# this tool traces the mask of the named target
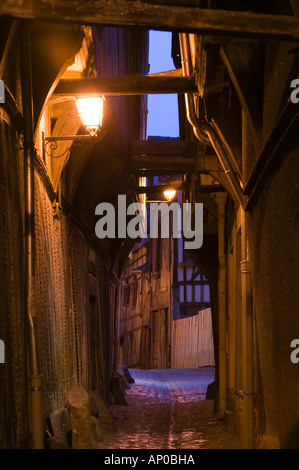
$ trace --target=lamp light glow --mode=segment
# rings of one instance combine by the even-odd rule
[[[76,102],[81,119],[83,124],[91,136],[95,136],[102,125],[103,111],[103,105],[104,97],[94,96],[92,97],[77,98]]]
[[[165,190],[164,193],[165,198],[170,202],[174,197],[176,193],[176,191],[174,190]]]

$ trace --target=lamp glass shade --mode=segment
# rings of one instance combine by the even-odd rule
[[[164,190],[164,195],[167,200],[170,201],[173,199],[176,193],[176,191],[174,190],[166,190],[165,192]]]
[[[103,111],[103,97],[88,97],[86,98],[77,98],[76,102],[77,102],[78,111],[79,111],[82,123],[91,134],[95,135],[97,131],[102,125]]]

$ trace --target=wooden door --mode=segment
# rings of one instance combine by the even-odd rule
[[[168,330],[167,325],[168,309],[161,309],[153,312],[153,359],[153,368],[167,368],[167,336]]]

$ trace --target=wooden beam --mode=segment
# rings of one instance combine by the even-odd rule
[[[193,93],[197,91],[194,79],[189,77],[165,76],[151,76],[134,75],[108,78],[98,78],[70,79],[61,79],[54,92],[57,95],[68,95],[75,96],[94,93],[108,96],[119,95],[131,95],[154,94],[168,94],[172,93],[176,94]]]
[[[149,186],[141,186],[137,189],[139,194],[144,193],[158,193],[163,192],[167,189],[174,189],[177,191],[183,190],[186,188],[186,184],[183,182],[172,182],[170,183],[160,184]]]
[[[35,20],[47,20],[57,22],[74,22],[78,24],[96,24],[105,26],[138,27],[149,29],[192,32],[200,34],[234,35],[251,37],[272,38],[278,38],[298,41],[299,31],[299,25],[298,18],[285,15],[274,15],[246,12],[204,9],[194,7],[152,4],[149,0],[145,3],[122,0],[115,1],[97,0],[90,2],[84,2],[77,0],[31,0],[10,0],[0,3],[0,14],[16,18]]]
[[[265,185],[272,172],[276,170],[282,163],[289,150],[285,150],[285,146],[289,146],[291,142],[295,142],[297,137],[296,131],[297,132],[299,121],[299,108],[289,100],[282,111],[278,118],[275,126],[269,138],[265,143],[261,153],[249,178],[245,185],[243,192],[247,200],[245,207],[245,211],[251,211],[256,201],[261,195]]]
[[[131,167],[141,173],[145,171],[144,175],[150,170],[152,175],[165,174],[180,174],[186,173],[192,171],[198,173],[222,172],[223,170],[216,155],[207,155],[199,151],[196,142],[173,140],[150,140],[130,141],[127,146]]]
[[[178,68],[180,69],[168,70],[170,71],[159,72],[147,75],[147,76],[152,77],[183,77],[183,73],[182,68]]]
[[[130,159],[131,164],[133,168],[138,169],[157,169],[182,170],[186,172],[194,170],[194,160],[190,158],[189,159],[181,157],[164,157],[142,156],[136,156],[132,155]]]
[[[164,170],[162,174],[170,174],[166,171],[177,174],[176,171],[183,171],[183,173],[191,171],[199,173],[223,172],[223,171],[216,155],[209,156],[205,155],[200,155],[197,162],[197,166],[195,168],[195,160],[192,158],[187,158],[176,156],[175,157],[165,156],[131,155],[130,158],[131,167],[138,170],[153,170],[152,174],[158,175],[158,173],[154,173],[154,171],[159,171]]]
[[[143,177],[162,176],[181,175],[185,174],[189,171],[184,168],[185,169],[174,169],[176,168],[169,169],[165,168],[167,169],[139,169],[135,170],[135,172],[138,176]]]
[[[157,156],[176,157],[194,158],[196,154],[197,150],[197,146],[196,142],[184,141],[173,139],[168,139],[164,140],[137,140],[128,142],[127,147],[129,155]]]
[[[243,44],[223,44],[220,50],[220,54],[226,67],[234,86],[245,114],[251,126],[256,141],[255,143],[258,150],[261,138],[262,128],[262,123],[261,106],[258,100],[256,85],[256,79],[254,73],[254,71],[249,64],[252,57],[252,51],[250,45],[242,43]]]

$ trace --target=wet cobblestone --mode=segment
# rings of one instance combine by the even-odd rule
[[[206,400],[205,397],[208,384],[214,381],[214,368],[208,367],[195,369],[163,369],[147,370],[131,369],[130,374],[136,381],[125,394],[127,405],[110,404],[109,408],[117,427],[117,433],[103,433],[104,441],[97,444],[100,449],[237,449],[241,447],[235,437],[229,434],[225,423],[217,419],[213,413],[213,400]]]

